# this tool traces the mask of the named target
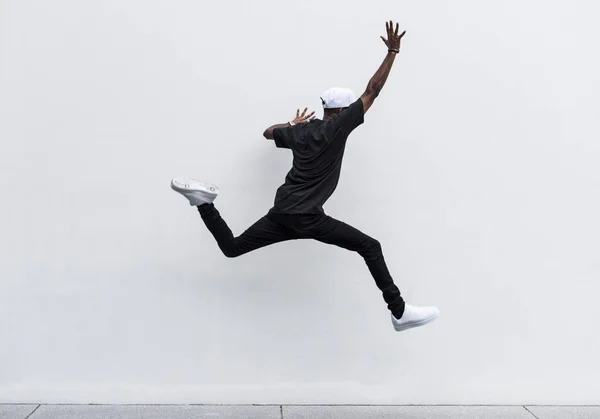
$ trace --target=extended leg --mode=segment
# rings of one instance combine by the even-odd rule
[[[198,206],[198,209],[203,220],[207,227],[213,235],[225,256],[230,258],[237,257],[249,252],[268,245],[297,238],[297,236],[289,229],[276,223],[267,216],[263,217],[245,231],[242,235],[235,237],[226,223],[222,218],[218,210],[217,210],[212,203]]]
[[[401,318],[405,307],[405,303],[396,285],[395,285],[385,262],[380,243],[376,240],[347,224],[332,218],[328,216],[324,216],[315,226],[310,229],[310,237],[324,243],[335,245],[353,251],[358,252],[364,259],[374,279],[376,284],[381,291],[389,309],[396,318]]]

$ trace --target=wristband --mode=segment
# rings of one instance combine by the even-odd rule
[[[388,49],[388,52],[392,52],[399,53],[399,49],[390,49],[392,48]]]
[[[292,121],[290,121],[288,122],[290,126],[294,126],[296,124]]]

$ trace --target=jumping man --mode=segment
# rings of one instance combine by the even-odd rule
[[[405,303],[387,268],[380,243],[375,239],[348,225],[325,214],[323,206],[336,188],[340,175],[343,156],[348,136],[353,130],[364,122],[364,116],[382,90],[400,48],[401,40],[406,31],[398,34],[399,26],[386,21],[387,38],[381,37],[389,50],[382,64],[369,82],[365,91],[358,100],[351,90],[343,88],[333,88],[326,91],[321,98],[324,109],[323,120],[318,119],[311,113],[297,111],[295,119],[289,122],[272,126],[265,130],[264,137],[275,142],[276,147],[290,149],[293,154],[293,166],[282,185],[277,191],[273,208],[263,217],[238,237],[234,236],[213,203],[219,192],[218,187],[189,179],[172,179],[171,188],[187,197],[191,206],[196,206],[204,222],[226,257],[237,257],[257,249],[286,240],[312,239],[356,252],[363,257],[391,313],[392,324],[397,332],[426,324],[437,318],[439,311],[434,307],[416,307]]]

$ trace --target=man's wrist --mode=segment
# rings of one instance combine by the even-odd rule
[[[388,52],[397,54],[398,52],[399,54],[399,49],[396,49],[390,48],[389,47]]]

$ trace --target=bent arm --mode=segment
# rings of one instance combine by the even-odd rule
[[[383,62],[377,71],[370,80],[364,93],[360,98],[363,103],[365,114],[381,91],[387,79],[395,59],[397,53],[389,50]]]
[[[268,128],[264,131],[263,135],[266,139],[270,140],[274,139],[273,132],[274,129],[281,128],[285,128],[291,125],[288,121],[287,123],[277,124],[272,126]]]
[[[304,124],[311,121],[316,117],[314,116],[315,112],[314,111],[307,115],[306,113],[309,108],[305,108],[301,115],[299,109],[297,109],[296,118],[292,121],[286,123],[278,124],[272,126],[266,129],[262,136],[268,139],[274,139],[274,135],[273,130],[280,128],[285,128],[290,126],[294,126],[300,124]]]

